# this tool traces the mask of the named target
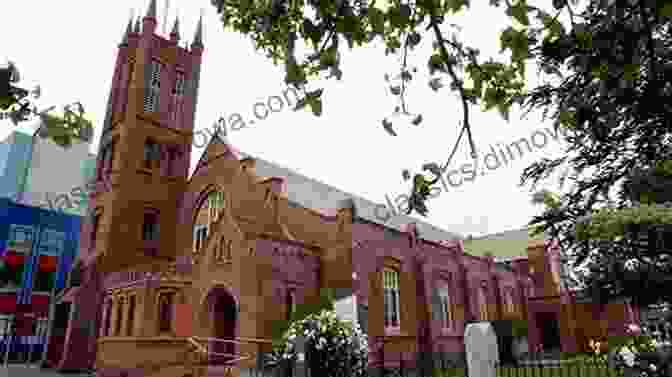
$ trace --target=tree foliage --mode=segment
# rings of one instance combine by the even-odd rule
[[[32,100],[38,99],[41,95],[41,90],[39,86],[30,91],[18,86],[20,75],[18,68],[10,61],[6,66],[0,66],[0,120],[9,119],[14,125],[37,118],[40,120],[39,137],[49,138],[59,145],[65,147],[71,146],[76,139],[87,141],[91,139],[93,131],[93,124],[86,119],[83,106],[78,102],[64,106],[62,116],[56,115],[51,112],[55,107],[40,111]]]
[[[543,48],[568,41],[568,33],[558,19],[561,12],[573,13],[566,0],[554,0],[551,12],[529,5],[526,0],[490,0],[489,4],[503,11],[511,20],[510,25],[503,25],[499,41],[503,52],[509,52],[510,58],[504,61],[481,57],[478,49],[459,35],[460,27],[449,22],[452,16],[469,11],[470,0],[338,0],[334,1],[302,0],[278,0],[262,1],[240,0],[212,0],[213,4],[221,16],[224,26],[249,36],[258,50],[262,51],[277,64],[282,63],[285,67],[285,82],[303,91],[305,98],[296,108],[310,108],[317,117],[323,112],[322,88],[311,88],[311,84],[319,77],[341,79],[344,73],[341,69],[343,44],[350,48],[371,46],[377,41],[384,42],[385,54],[399,54],[400,66],[397,73],[384,75],[390,91],[399,101],[391,115],[381,120],[383,130],[396,137],[392,119],[405,118],[415,125],[422,123],[422,115],[410,112],[405,94],[410,81],[419,74],[419,68],[408,65],[408,56],[418,51],[417,47],[422,43],[431,43],[432,51],[426,58],[429,77],[428,85],[436,91],[446,88],[458,96],[462,106],[461,131],[446,164],[435,164],[445,173],[465,133],[474,159],[475,152],[470,123],[469,109],[473,105],[480,105],[485,110],[496,109],[507,121],[512,106],[523,101],[526,77],[525,62],[538,54]],[[414,178],[411,196],[417,199],[410,203],[409,210],[425,215],[426,209],[421,191],[426,189],[425,181]],[[549,65],[547,72],[557,73]],[[585,38],[582,34],[574,39]]]
[[[533,219],[532,225],[559,239],[564,250],[574,261],[575,266],[585,267],[580,279],[595,298],[603,302],[615,297],[625,296],[642,305],[671,300],[672,296],[672,265],[670,261],[672,226],[672,151],[670,147],[672,84],[672,39],[671,30],[672,4],[667,1],[639,0],[592,1],[586,10],[572,19],[573,32],[564,34],[554,42],[544,44],[539,59],[543,69],[569,71],[558,85],[545,85],[530,91],[525,104],[531,108],[541,108],[554,119],[556,126],[568,129],[566,155],[556,159],[543,159],[529,166],[522,175],[522,182],[534,185],[561,171],[563,181],[572,184],[563,186],[564,194],[538,193],[533,200],[546,206],[544,212]]]

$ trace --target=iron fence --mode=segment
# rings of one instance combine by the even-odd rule
[[[525,376],[544,377],[616,377],[621,375],[617,369],[609,364],[606,360],[599,360],[586,356],[573,359],[555,359],[532,358],[520,361],[515,364],[501,365],[497,366],[497,377],[521,377]]]
[[[468,369],[464,360],[457,360],[441,353],[419,353],[411,355],[407,353],[394,353],[386,352],[375,361],[370,363],[366,377],[469,377]],[[497,377],[614,377],[621,376],[617,370],[609,366],[607,362],[598,361],[588,357],[583,357],[570,360],[553,360],[543,359],[506,365],[497,365],[496,370]],[[312,376],[309,369],[298,368],[294,365],[274,370],[266,369],[266,373],[258,376],[291,377],[318,377],[313,372]]]

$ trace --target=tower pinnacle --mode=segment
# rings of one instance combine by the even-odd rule
[[[179,30],[179,18],[176,17],[172,30],[170,34],[170,37],[172,41],[179,41],[180,37]]]
[[[195,47],[203,47],[202,34],[203,23],[202,22],[202,15],[201,15],[198,22],[196,31],[193,42],[192,43],[192,49]]]
[[[150,0],[150,4],[149,4],[147,12],[145,16],[145,18],[151,18],[155,20],[156,20],[156,12],[157,14],[156,5],[156,0]]]
[[[133,30],[132,17],[129,20],[121,43],[122,45],[128,43],[129,34],[131,34]]]

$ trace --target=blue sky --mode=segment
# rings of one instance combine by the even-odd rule
[[[243,129],[229,133],[228,140],[241,151],[282,165],[308,176],[379,203],[386,203],[385,195],[395,197],[408,191],[408,183],[402,180],[401,170],[418,171],[425,162],[445,162],[459,133],[460,103],[455,95],[446,90],[435,93],[427,85],[426,61],[431,41],[427,38],[411,61],[420,71],[409,91],[410,110],[423,115],[424,121],[419,127],[406,122],[394,123],[398,137],[387,135],[380,122],[397,104],[387,90],[383,74],[395,74],[399,66],[396,56],[385,56],[380,45],[345,52],[342,60],[343,80],[325,82],[323,116],[318,118],[307,112],[294,112],[286,108]],[[51,2],[25,0],[3,4],[4,19],[0,26],[0,34],[13,38],[4,38],[0,58],[17,62],[27,86],[38,83],[44,88],[40,103],[45,106],[81,100],[96,126],[93,153],[97,147],[118,45],[133,7],[136,14],[144,14],[149,0],[84,1],[66,0]],[[223,28],[209,0],[196,1],[171,0],[166,27],[168,33],[175,18],[179,14],[182,39],[191,41],[199,15],[203,10],[205,48],[195,129],[208,129],[220,117],[238,113],[247,118],[252,117],[254,103],[283,94],[283,66],[275,66],[253,47],[248,38]],[[542,157],[553,157],[562,153],[559,142],[549,141],[545,148],[538,148],[472,182],[445,192],[429,202],[430,214],[426,221],[452,232],[477,235],[523,227],[540,209],[531,205],[529,187],[518,187],[520,173],[530,163]],[[531,114],[522,121],[515,112],[508,124],[495,112],[484,113],[476,108],[471,111],[474,140],[480,154],[487,153],[491,147],[529,137],[535,130],[552,128],[551,121],[542,122],[539,114]],[[475,4],[467,15],[449,19],[463,27],[461,35],[479,46],[483,56],[496,56],[499,50],[497,33],[510,23],[501,10],[491,9],[484,0]],[[471,161],[465,143],[455,157],[455,168]],[[159,34],[163,27],[165,1],[159,0]],[[12,130],[10,121],[1,120],[0,138]],[[192,169],[204,149],[193,148]],[[537,82],[534,70],[529,69],[529,86]],[[540,3],[546,9],[548,1]]]

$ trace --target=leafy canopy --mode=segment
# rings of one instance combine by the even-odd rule
[[[555,120],[556,126],[568,130],[566,155],[556,159],[543,159],[525,169],[521,182],[535,185],[551,177],[557,172],[561,173],[561,194],[540,193],[535,196],[535,202],[544,204],[544,212],[533,219],[532,226],[559,239],[565,252],[583,272],[579,276],[583,286],[602,302],[623,295],[642,305],[671,301],[672,297],[672,227],[672,150],[670,146],[672,130],[670,102],[672,98],[672,39],[671,29],[672,9],[669,2],[646,0],[592,1],[585,11],[572,17],[572,32],[542,46],[539,58],[542,69],[568,71],[557,84],[546,84],[532,90],[526,98],[526,106],[542,109]]]
[[[340,0],[332,1],[310,0],[213,0],[224,26],[249,36],[259,50],[275,63],[285,65],[285,82],[303,91],[305,98],[297,104],[297,108],[309,108],[317,117],[323,113],[322,88],[310,88],[317,78],[333,78],[340,80],[344,74],[341,68],[343,44],[350,48],[371,46],[377,41],[383,41],[386,54],[400,54],[400,66],[397,74],[385,76],[390,92],[400,100],[392,115],[381,120],[382,126],[389,134],[396,136],[391,119],[401,117],[410,118],[413,125],[420,125],[423,116],[409,112],[405,95],[408,84],[417,75],[418,69],[407,64],[409,54],[417,53],[420,43],[431,43],[432,50],[426,61],[430,77],[428,85],[437,92],[445,87],[459,96],[462,106],[461,133],[448,160],[438,171],[445,172],[465,132],[473,155],[475,151],[469,119],[469,106],[480,104],[484,110],[496,109],[507,121],[513,104],[522,102],[526,77],[525,61],[532,58],[542,46],[556,43],[568,34],[557,18],[562,10],[569,7],[565,0],[554,0],[553,15],[542,9],[528,4],[526,0],[490,0],[490,5],[502,10],[511,20],[510,25],[502,25],[500,40],[502,51],[510,54],[508,61],[481,58],[479,50],[460,37],[459,27],[450,23],[451,16],[469,11],[470,0],[422,0],[412,1],[390,0]],[[409,213],[415,210],[422,215],[426,214],[424,190],[428,181],[414,180],[409,209]]]
[[[31,100],[37,100],[41,95],[41,90],[39,86],[29,91],[16,85],[20,80],[19,70],[11,61],[0,67],[0,120],[10,119],[14,125],[37,118],[40,120],[39,137],[48,138],[63,147],[70,147],[76,139],[88,141],[92,138],[93,128],[92,123],[84,117],[84,107],[78,102],[64,106],[62,117],[51,113],[55,106],[40,112]]]

